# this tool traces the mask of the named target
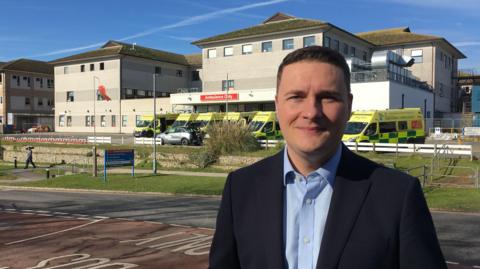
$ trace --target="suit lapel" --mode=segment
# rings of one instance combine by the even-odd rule
[[[266,166],[265,173],[261,173],[263,178],[257,181],[260,182],[259,187],[257,190],[257,204],[261,213],[258,224],[264,226],[260,228],[264,231],[264,237],[259,240],[264,240],[266,246],[268,246],[266,250],[269,268],[284,268],[283,228],[284,224],[283,207],[284,202],[283,169],[283,150],[271,158]]]
[[[342,156],[337,170],[337,174],[334,185],[334,189],[328,214],[323,238],[321,244],[321,248],[317,264],[317,268],[325,269],[336,268],[341,255],[367,194],[370,187],[370,181],[358,175],[364,175],[359,170],[363,169],[359,167],[354,161],[355,155],[344,147],[342,152]]]

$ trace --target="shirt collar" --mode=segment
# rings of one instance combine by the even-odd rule
[[[332,157],[323,165],[316,170],[310,173],[311,174],[316,173],[323,177],[327,179],[328,183],[333,187],[338,166],[341,157],[342,151],[342,144],[341,142],[336,151]],[[292,182],[298,172],[296,172],[291,163],[288,156],[288,148],[285,144],[284,153],[284,160],[283,169],[284,173],[283,182],[285,187],[288,183]]]

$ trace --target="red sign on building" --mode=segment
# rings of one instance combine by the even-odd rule
[[[227,99],[227,95],[226,93],[224,94],[209,94],[201,95],[200,98],[201,101],[226,101]],[[228,100],[238,100],[239,98],[238,93],[230,93],[232,94],[228,94]]]

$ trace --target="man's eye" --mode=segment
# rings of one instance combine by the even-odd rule
[[[286,99],[291,100],[296,100],[300,99],[300,96],[295,96],[297,95],[293,96],[290,96]]]

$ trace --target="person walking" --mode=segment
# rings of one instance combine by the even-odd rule
[[[24,169],[27,169],[30,163],[33,167],[36,168],[36,166],[33,161],[33,150],[32,152],[33,147],[30,146],[26,148],[27,152],[26,164]]]

